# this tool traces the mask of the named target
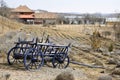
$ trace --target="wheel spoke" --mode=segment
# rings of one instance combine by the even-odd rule
[[[57,62],[55,66],[59,65],[58,64]]]
[[[37,69],[37,67],[36,63],[34,63],[35,69]]]
[[[27,67],[31,66],[32,67],[27,70],[32,70],[39,69],[43,63],[43,59],[39,54],[41,53],[38,53],[36,49],[34,50],[35,49],[31,49],[28,51],[27,52],[25,55],[24,60],[24,66],[29,66]],[[30,62],[31,60],[31,64],[30,65],[26,65],[29,64],[26,62]],[[30,56],[32,57],[29,59],[27,59],[29,55]]]
[[[31,70],[33,67],[33,63],[31,63]]]
[[[16,60],[14,58],[13,64]]]
[[[65,63],[61,64],[61,65],[63,69],[65,65],[63,64]]]
[[[27,67],[31,66],[31,62],[32,63],[31,61],[26,67],[29,68]]]
[[[60,68],[60,64],[58,64],[58,68]]]
[[[62,68],[66,68],[69,64],[69,57],[68,56],[64,57],[66,56],[61,56],[57,58],[54,58],[53,61],[53,66],[55,67]]]

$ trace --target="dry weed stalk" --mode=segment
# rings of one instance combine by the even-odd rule
[[[93,34],[90,39],[91,41],[91,45],[93,49],[93,50],[98,51],[101,45],[101,41],[100,37],[101,37],[99,32],[95,30],[93,33]]]

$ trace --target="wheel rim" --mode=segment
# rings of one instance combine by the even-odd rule
[[[8,58],[8,63],[11,65],[18,61],[18,59],[17,61],[14,57],[15,52],[16,54],[17,48],[12,48],[8,53],[7,60]]]
[[[43,58],[41,57],[40,53],[37,52],[37,50],[32,50],[28,51],[25,55],[24,62],[24,64],[27,70],[34,70],[38,69],[42,66],[43,62]]]
[[[69,63],[69,57],[67,56],[63,58],[61,57],[60,61],[59,58],[59,57],[54,58],[52,63],[53,65],[53,67],[58,68],[64,68],[68,67]]]

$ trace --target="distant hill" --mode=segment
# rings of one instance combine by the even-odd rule
[[[102,17],[106,18],[113,17],[117,17],[117,14],[113,13],[109,13],[105,14],[101,13],[91,13],[93,14],[87,13],[56,13],[62,16],[85,16],[87,14],[98,17]]]
[[[46,10],[36,9],[38,10],[32,10],[35,11],[37,14],[37,12],[41,13],[42,12],[49,12]]]

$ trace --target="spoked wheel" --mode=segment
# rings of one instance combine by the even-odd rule
[[[7,60],[9,65],[11,65],[15,63],[21,63],[23,60],[22,61],[23,53],[19,48],[15,47],[14,47],[8,52],[7,56]],[[21,55],[21,56],[20,57],[20,55]]]
[[[62,56],[58,55],[60,56],[55,56],[53,59],[52,63],[54,68],[67,68],[69,64],[69,57],[67,56]]]
[[[44,61],[42,56],[41,53],[38,52],[38,50],[33,48],[33,49],[28,50],[25,54],[24,59],[24,65],[27,70],[36,70],[40,68],[43,64]]]

